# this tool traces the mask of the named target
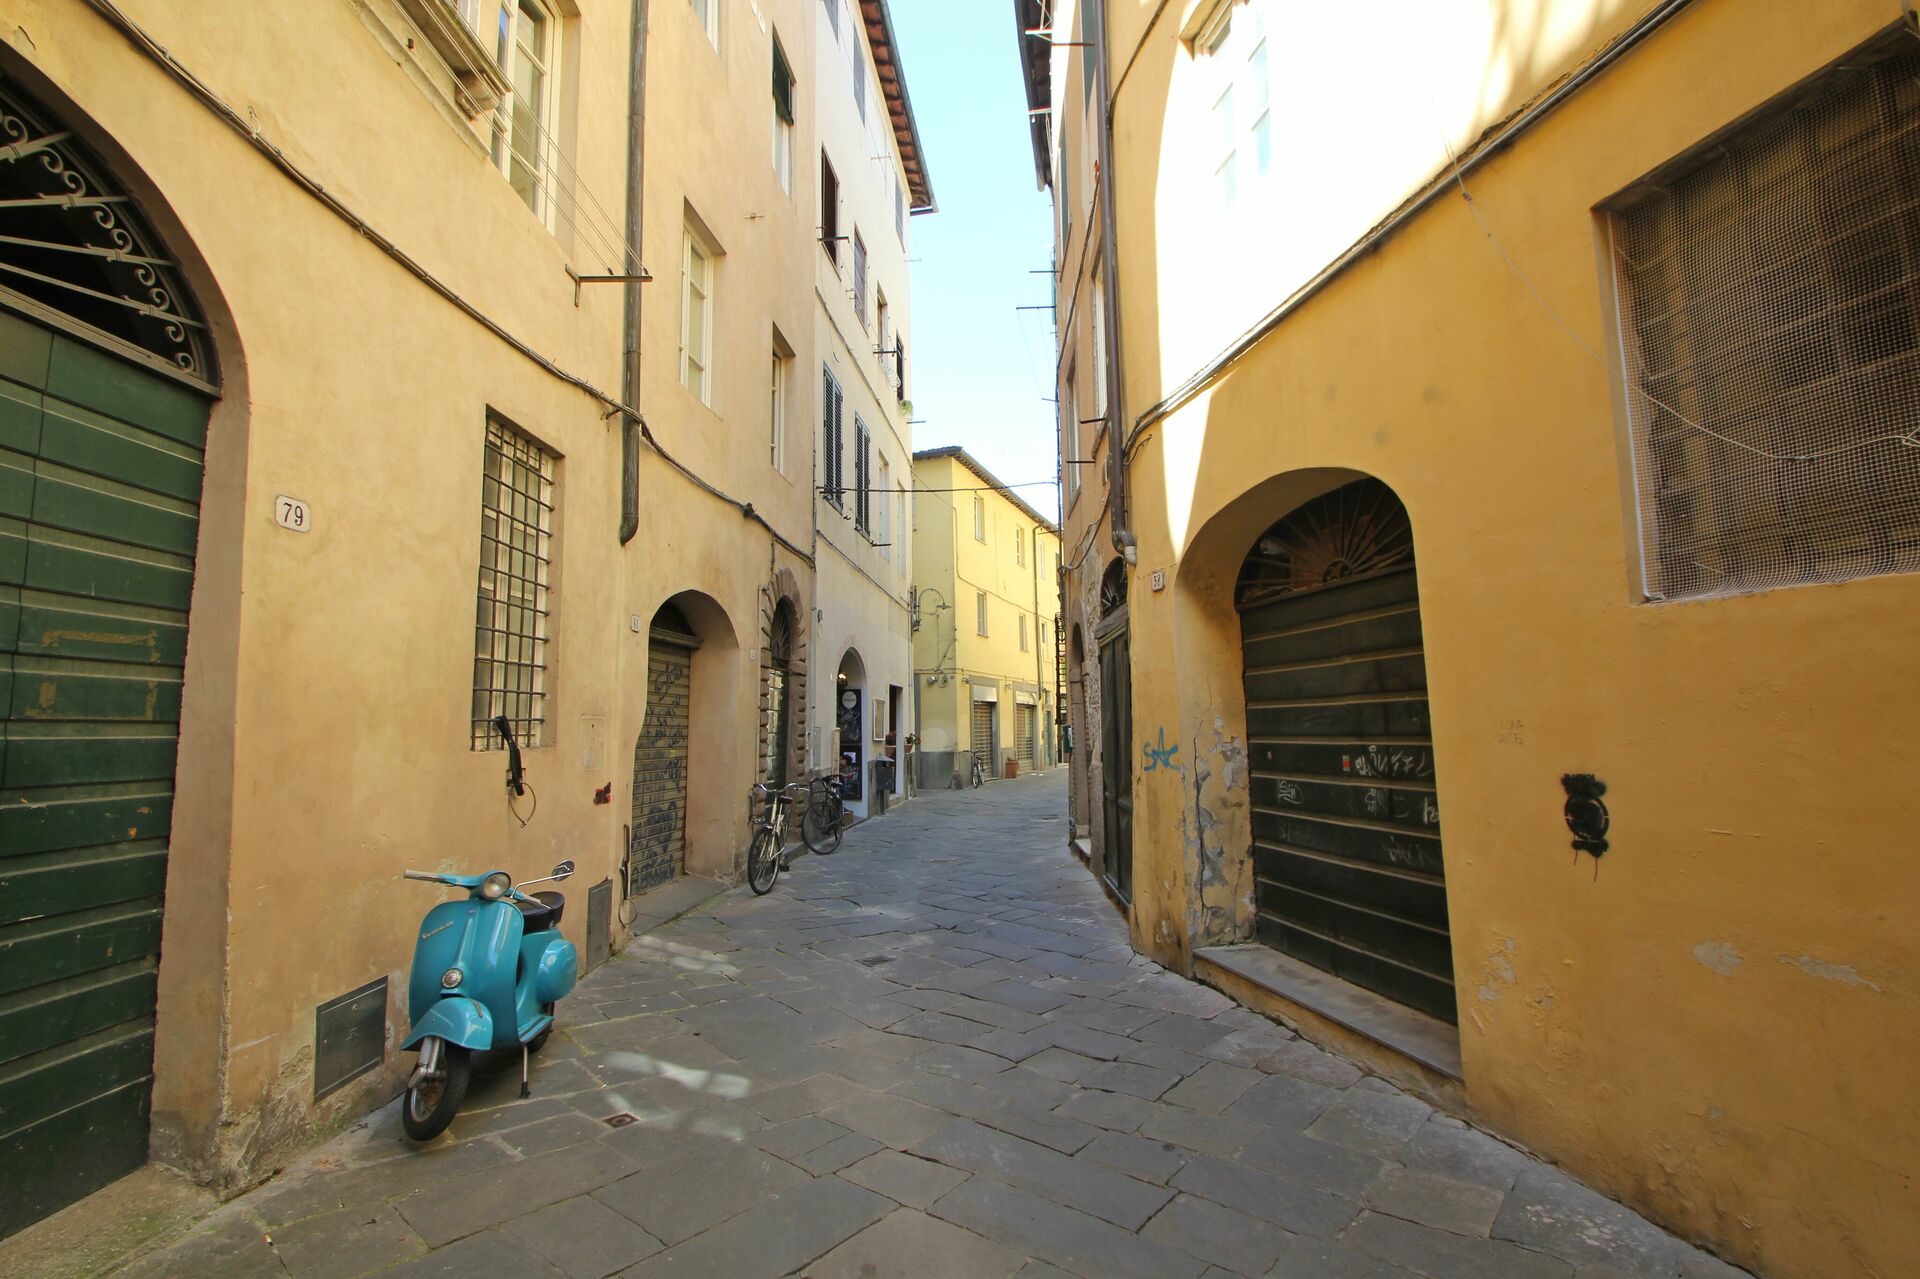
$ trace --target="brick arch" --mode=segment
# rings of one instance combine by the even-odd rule
[[[755,780],[765,782],[771,777],[765,745],[774,720],[772,645],[775,612],[783,601],[791,606],[794,622],[789,677],[788,740],[786,744],[787,777],[792,781],[806,776],[805,742],[809,695],[808,664],[812,637],[811,614],[802,594],[800,582],[789,566],[777,565],[759,592],[759,685]]]

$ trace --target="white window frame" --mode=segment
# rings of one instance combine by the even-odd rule
[[[1107,413],[1107,355],[1105,339],[1106,325],[1106,304],[1103,274],[1097,268],[1091,278],[1089,293],[1090,321],[1090,333],[1092,345],[1094,416],[1103,420],[1099,430],[1104,432],[1106,428],[1105,420]]]
[[[1061,400],[1062,465],[1064,483],[1069,509],[1078,496],[1081,482],[1077,461],[1080,456],[1079,405],[1076,367],[1070,364],[1065,377],[1064,393]]]
[[[792,171],[795,130],[795,121],[781,117],[776,98],[769,102],[772,133],[772,163],[779,186],[790,197],[793,193],[793,178]],[[798,115],[794,100],[797,93],[797,78],[777,34],[772,34],[770,42],[770,61],[776,53],[787,69],[788,82],[787,93],[790,113]],[[769,80],[770,95],[773,81],[770,67]]]
[[[856,315],[864,331],[869,328],[869,310],[867,306],[868,264],[868,252],[863,238],[856,226],[853,230],[853,301]]]
[[[785,445],[788,391],[791,359],[776,346],[772,348],[769,396],[770,419],[769,432],[770,464],[775,471],[785,473]]]
[[[890,462],[883,452],[876,452],[877,468],[872,481],[872,489],[877,498],[873,503],[874,538],[883,560],[891,560],[893,525],[893,485]]]
[[[689,0],[697,21],[705,32],[711,44],[718,50],[720,42],[720,16],[721,0]]]
[[[690,224],[683,229],[683,286],[681,294],[681,313],[679,374],[681,383],[704,404],[710,404],[713,384],[713,351],[714,261],[717,256]],[[699,299],[698,332],[694,328],[694,300],[697,293]],[[698,355],[693,346],[697,339]]]
[[[1013,539],[1016,566],[1024,567],[1026,562],[1025,537],[1025,529],[1016,527]]]
[[[1210,173],[1219,207],[1228,213],[1243,204],[1243,198],[1263,190],[1273,173],[1269,47],[1264,0],[1252,0],[1245,4],[1224,4],[1194,40],[1194,54],[1210,63],[1212,103],[1209,112],[1213,133],[1209,151],[1202,153],[1211,159]]]
[[[541,222],[553,229],[553,154],[556,146],[563,26],[558,12],[544,0],[497,0],[493,10],[496,20],[494,55],[502,73],[514,88],[497,102],[490,126],[490,153],[493,163]],[[530,116],[536,136],[530,140],[533,152],[528,156],[515,136],[519,124],[520,90],[515,72],[523,55],[538,74],[541,99]],[[546,37],[543,49],[530,49],[524,39],[528,7],[538,12]],[[529,185],[525,190],[514,184],[516,161],[527,172]]]
[[[986,591],[976,591],[977,634],[984,637],[989,635],[989,620],[988,599]]]
[[[983,496],[976,493],[973,497],[973,535],[976,540],[983,543],[987,542],[986,531],[985,505]]]

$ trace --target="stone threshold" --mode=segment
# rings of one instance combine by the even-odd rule
[[[1455,1081],[1463,1079],[1457,1028],[1345,981],[1269,947],[1258,943],[1195,949],[1195,977],[1217,987],[1221,983],[1207,971],[1211,968],[1238,978],[1404,1056]]]

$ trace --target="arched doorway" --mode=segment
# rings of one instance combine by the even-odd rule
[[[849,648],[843,656],[836,678],[836,746],[842,793],[848,811],[857,817],[864,818],[868,810],[864,777],[867,754],[865,740],[867,705],[866,675],[864,663],[856,649]]]
[[[631,896],[679,877],[685,866],[693,656],[701,643],[685,613],[670,599],[658,608],[649,626],[646,707],[634,754],[631,833],[628,859],[627,894]]]
[[[1101,615],[1095,631],[1099,652],[1101,690],[1102,812],[1104,828],[1103,872],[1108,884],[1121,900],[1131,905],[1133,865],[1131,835],[1132,810],[1130,655],[1127,565],[1117,557],[1103,575],[1101,586]]]
[[[148,1154],[159,955],[173,813],[175,770],[208,421],[218,377],[200,311],[136,200],[70,127],[7,76],[0,79],[0,388],[0,691],[0,785],[0,993],[9,1008],[0,1056],[0,1236],[5,1236],[145,1163]]]
[[[1292,511],[1258,538],[1242,565],[1234,598],[1240,617],[1252,782],[1251,813],[1257,936],[1263,942],[1341,978],[1452,1023],[1457,1021],[1413,538],[1406,509],[1391,489],[1376,479],[1361,479],[1315,498]]]

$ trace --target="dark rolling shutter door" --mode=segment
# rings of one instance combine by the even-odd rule
[[[1410,539],[1383,567],[1328,581],[1299,586],[1243,574],[1241,616],[1252,780],[1252,823],[1258,935],[1262,941],[1333,974],[1450,1022],[1457,1020],[1418,592]],[[1377,546],[1379,506],[1315,511],[1313,536]],[[1261,540],[1271,555],[1299,566],[1317,547],[1288,551],[1282,525]],[[1354,536],[1342,533],[1342,518],[1361,521]],[[1397,498],[1369,480],[1399,514]]]
[[[684,865],[688,751],[690,734],[689,699],[692,650],[661,642],[656,636],[650,647],[648,670],[648,703],[635,754],[629,894],[665,883],[680,874]]]
[[[146,1162],[156,980],[174,787],[175,757],[209,401],[171,380],[6,312],[0,312],[0,1186],[0,1236],[13,1231]]]

